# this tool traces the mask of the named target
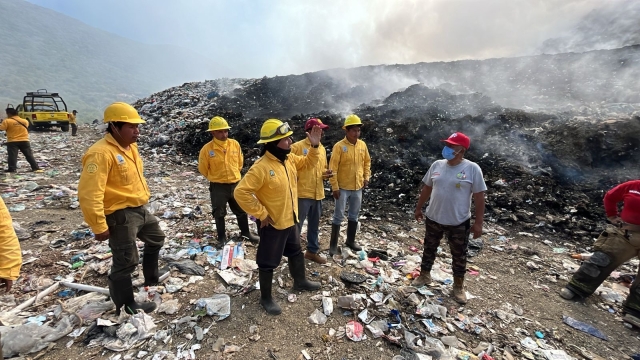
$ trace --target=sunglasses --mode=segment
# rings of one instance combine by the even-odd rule
[[[265,137],[261,136],[260,140],[268,140],[278,136],[285,135],[289,132],[291,131],[289,124],[286,122],[276,128],[274,132],[270,135]]]

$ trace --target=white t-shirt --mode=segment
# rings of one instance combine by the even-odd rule
[[[442,225],[460,225],[471,217],[470,207],[471,207],[472,194],[486,191],[487,187],[484,181],[482,171],[476,163],[465,159],[459,164],[455,166],[449,166],[447,160],[442,159],[434,162],[422,180],[424,184],[433,188],[430,198],[429,204],[426,211],[426,216],[430,219]]]

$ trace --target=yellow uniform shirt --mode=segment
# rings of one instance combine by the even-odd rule
[[[364,187],[364,180],[369,181],[371,174],[371,159],[366,144],[358,139],[355,145],[350,143],[346,138],[335,144],[332,151],[329,167],[333,172],[334,176],[330,180],[332,191],[338,191],[339,189],[350,190],[358,190]]]
[[[239,144],[236,140],[228,139],[224,142],[214,139],[203,146],[199,153],[198,168],[199,172],[211,182],[228,184],[231,183],[237,183],[241,178],[240,172],[242,168],[244,160],[242,152]]]
[[[19,276],[22,260],[20,244],[13,227],[12,223],[12,219],[8,210],[2,198],[0,198],[0,278],[8,280],[16,280]]]
[[[4,119],[0,124],[0,130],[6,131],[7,141],[8,142],[29,141],[29,137],[28,130],[29,123],[27,120],[23,119],[18,116],[14,116],[9,118]]]
[[[269,152],[256,161],[239,183],[234,192],[234,197],[239,206],[249,214],[263,221],[269,215],[274,222],[273,227],[280,230],[286,229],[298,223],[298,215],[297,172],[302,169],[315,166],[318,160],[318,150],[312,148],[305,157],[289,154],[284,164]]]
[[[315,167],[307,167],[298,171],[298,197],[306,199],[321,200],[325,198],[323,179],[323,175],[327,168],[327,160],[326,151],[323,145],[320,144],[318,149],[319,153],[319,159]],[[297,155],[306,156],[312,148],[310,141],[307,138],[291,145],[291,153]]]
[[[69,113],[69,123],[71,124],[75,124],[76,122],[76,117],[73,113]]]
[[[129,151],[122,148],[111,134],[107,134],[104,138],[98,141],[89,148],[82,159],[83,167],[78,187],[78,197],[85,221],[89,224],[93,232],[97,234],[105,232],[108,228],[105,216],[121,209],[142,206],[148,202],[150,195],[149,189],[143,174],[143,162],[139,155],[137,144],[131,144]]]

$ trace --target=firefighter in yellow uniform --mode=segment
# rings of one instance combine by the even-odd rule
[[[20,272],[22,261],[20,244],[13,227],[11,216],[2,198],[0,196],[0,286],[4,286],[7,294],[11,291],[14,281],[18,279]],[[0,336],[0,359],[3,359],[2,350],[2,342]]]
[[[324,186],[323,181],[331,177],[331,171],[327,169],[327,161],[326,150],[321,143],[318,148],[320,157],[315,167],[308,167],[298,172],[298,214],[300,231],[305,219],[307,219],[307,249],[304,255],[305,259],[313,261],[320,264],[326,264],[326,259],[318,254],[320,249],[318,240],[319,232],[319,224],[322,211],[322,201],[325,197]],[[291,154],[306,156],[312,147],[309,139],[306,138],[291,145]],[[320,119],[312,118],[307,121],[304,128],[308,133],[314,126],[318,126],[323,132],[327,127]]]
[[[71,125],[72,131],[72,136],[77,136],[77,129],[78,129],[76,121],[76,116],[78,112],[75,110],[74,109],[70,115],[69,113],[69,124]]]
[[[7,293],[10,291],[14,281],[18,279],[22,263],[21,250],[18,238],[14,230],[11,216],[2,198],[0,198],[0,285],[4,285]]]
[[[23,154],[30,165],[33,172],[42,172],[39,167],[35,159],[30,145],[28,129],[29,123],[28,121],[19,117],[16,109],[9,105],[6,109],[6,113],[7,117],[0,124],[0,130],[6,131],[7,141],[8,165],[6,172],[17,172],[17,159],[19,150]]]
[[[88,149],[82,160],[83,167],[78,187],[78,197],[85,221],[89,224],[98,241],[108,240],[112,253],[112,265],[108,280],[111,299],[115,303],[118,316],[123,305],[127,313],[134,313],[140,310],[147,312],[154,311],[157,305],[153,302],[135,303],[131,275],[138,265],[139,255],[135,239],[139,239],[145,244],[142,264],[145,286],[154,285],[159,282],[158,258],[159,252],[164,243],[165,236],[156,218],[143,206],[148,203],[150,195],[149,189],[143,174],[143,162],[138,153],[137,141],[139,136],[139,124],[145,123],[134,108],[126,103],[116,102],[107,107],[104,112],[104,122],[108,124],[107,134]]]
[[[332,230],[330,242],[330,255],[335,255],[338,251],[337,245],[340,227],[344,217],[345,208],[348,202],[348,220],[346,245],[353,250],[358,251],[362,248],[356,244],[355,237],[357,230],[358,220],[362,199],[363,188],[367,187],[371,176],[371,160],[367,146],[363,141],[359,140],[362,123],[357,115],[353,114],[346,117],[343,127],[345,131],[345,138],[333,146],[329,167],[333,172],[334,176],[330,179],[335,204],[335,208],[332,223]]]
[[[318,161],[321,130],[317,125],[308,134],[311,147],[306,157],[290,154],[291,138],[292,132],[288,124],[276,119],[268,119],[261,127],[259,144],[264,144],[260,158],[251,167],[234,191],[235,199],[244,210],[258,219],[260,240],[255,258],[259,269],[259,281],[261,294],[260,303],[269,315],[277,315],[281,313],[281,308],[273,299],[271,294],[274,269],[278,267],[283,255],[288,257],[289,269],[294,282],[293,286],[294,290],[305,290],[312,291],[320,288],[320,284],[306,279],[304,256],[301,251],[298,224],[297,172],[307,167],[314,167]]]
[[[203,146],[199,154],[198,169],[200,173],[208,179],[210,183],[209,188],[212,207],[212,214],[215,220],[219,244],[226,243],[225,217],[227,213],[226,208],[228,203],[231,210],[237,218],[241,236],[252,242],[257,242],[260,238],[250,233],[247,214],[239,205],[234,198],[233,192],[241,178],[241,172],[244,160],[239,143],[235,140],[228,138],[229,126],[226,120],[218,115],[210,119],[208,130],[212,136],[212,140]]]

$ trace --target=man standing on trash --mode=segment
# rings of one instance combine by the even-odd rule
[[[475,163],[463,158],[470,145],[470,139],[464,133],[456,132],[443,142],[447,143],[442,152],[443,160],[438,160],[434,162],[422,180],[422,188],[415,212],[415,218],[419,223],[423,218],[422,208],[429,199],[425,218],[425,234],[420,276],[412,282],[413,286],[420,287],[431,283],[430,271],[434,263],[438,247],[443,236],[447,236],[452,258],[452,268],[454,279],[453,291],[454,299],[461,304],[465,304],[467,299],[464,287],[464,278],[466,271],[468,244],[470,232],[473,232],[473,238],[481,237],[485,206],[484,194],[487,189],[480,167]],[[471,226],[471,199],[475,202],[475,220]]]
[[[69,113],[69,124],[71,125],[72,131],[72,136],[77,136],[77,129],[78,129],[76,121],[76,116],[78,112],[75,110],[74,109],[70,115]]]
[[[363,141],[359,140],[362,123],[360,118],[354,113],[345,118],[343,128],[345,132],[345,138],[333,146],[329,167],[334,176],[330,179],[335,205],[330,242],[330,256],[338,253],[338,240],[341,224],[344,218],[345,209],[348,202],[348,220],[346,245],[354,251],[360,251],[361,247],[356,244],[355,240],[358,224],[359,213],[361,206],[363,189],[367,187],[371,176],[371,160],[367,146]]]
[[[318,239],[320,218],[322,211],[322,201],[325,197],[323,181],[331,177],[331,170],[327,170],[327,163],[326,150],[321,143],[318,148],[319,152],[319,159],[315,167],[306,167],[298,172],[298,205],[299,231],[301,231],[302,225],[307,217],[307,249],[304,255],[305,259],[313,261],[320,264],[326,264],[326,259],[318,254],[320,249]],[[291,153],[300,156],[307,156],[312,146],[309,140],[306,138],[291,145]],[[318,126],[322,131],[329,127],[319,119],[311,118],[305,124],[305,132],[309,132],[314,126]]]
[[[588,260],[584,261],[565,288],[561,290],[560,294],[564,299],[585,298],[591,295],[616,268],[640,254],[640,180],[633,180],[621,184],[608,191],[604,197],[604,206],[607,218],[612,223],[600,235],[594,244],[593,253]],[[623,305],[623,310],[626,314],[624,320],[640,327],[640,273],[632,283],[629,293]],[[618,213],[618,205],[621,201],[623,205],[622,211]]]
[[[232,212],[236,215],[241,235],[252,242],[257,242],[259,237],[250,233],[247,214],[237,203],[233,195],[234,190],[241,178],[240,172],[243,166],[244,158],[239,144],[236,140],[228,139],[229,126],[226,120],[219,116],[211,118],[207,131],[212,134],[212,141],[204,145],[199,154],[198,171],[210,181],[209,189],[213,215],[215,220],[218,237],[218,241],[221,245],[226,243],[226,236],[225,221],[227,202]]]
[[[0,124],[0,130],[6,131],[7,140],[8,168],[5,172],[13,173],[17,171],[17,159],[19,150],[23,154],[30,165],[33,172],[42,172],[35,159],[30,145],[28,128],[30,122],[18,116],[18,111],[10,105],[6,109],[6,113],[7,117]]]
[[[290,154],[291,138],[292,132],[288,124],[276,119],[269,119],[264,122],[261,128],[259,144],[264,144],[261,156],[252,166],[235,189],[234,194],[237,202],[245,211],[258,219],[260,240],[255,258],[259,269],[259,281],[261,294],[260,303],[269,315],[277,315],[281,314],[281,308],[272,297],[273,270],[279,266],[283,255],[288,257],[289,268],[293,281],[293,289],[312,291],[320,288],[320,284],[306,279],[304,256],[301,251],[298,224],[297,172],[306,167],[314,167],[318,161],[321,132],[320,126],[314,126],[307,134],[311,147],[306,157]]]
[[[112,251],[112,265],[108,280],[111,298],[116,306],[116,315],[120,315],[120,309],[123,305],[127,313],[132,314],[140,310],[148,313],[156,309],[155,302],[135,303],[131,275],[138,265],[139,257],[136,238],[144,242],[144,253],[142,263],[145,287],[159,283],[158,258],[165,236],[156,219],[144,206],[148,203],[150,192],[143,174],[143,162],[138,153],[137,141],[139,136],[139,124],[145,123],[134,108],[127,103],[117,102],[108,106],[104,112],[104,121],[107,125],[107,134],[88,149],[82,160],[83,167],[78,187],[78,195],[81,209],[86,220],[98,241],[109,240],[109,245]]]

